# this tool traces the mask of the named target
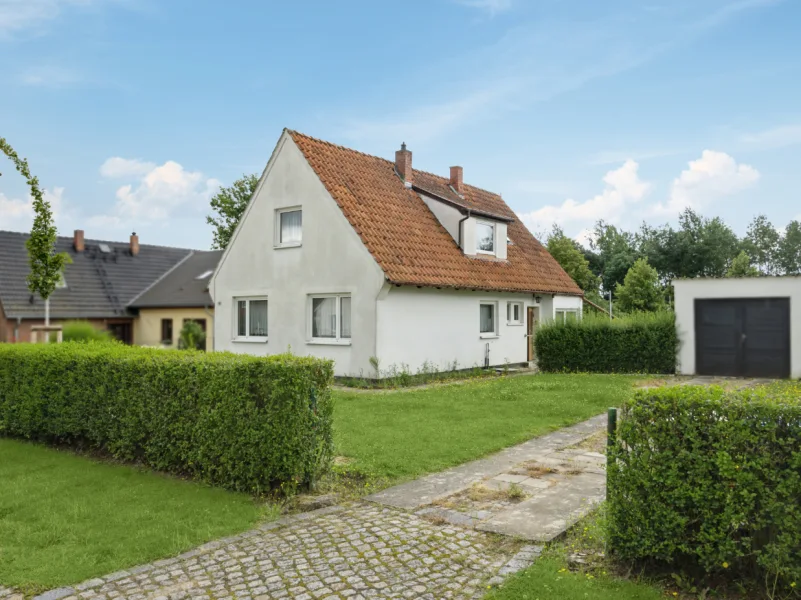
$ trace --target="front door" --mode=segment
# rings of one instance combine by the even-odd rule
[[[538,308],[534,307],[527,307],[527,333],[526,337],[527,349],[527,361],[534,361],[534,340],[537,322],[538,322]]]

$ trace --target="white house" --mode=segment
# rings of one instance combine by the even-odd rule
[[[680,345],[678,369],[680,373],[721,376],[801,378],[801,276],[719,279],[690,279],[674,281],[676,322]]]
[[[334,359],[336,374],[375,377],[375,358],[383,371],[393,366],[415,371],[427,364],[441,369],[522,363],[532,359],[531,339],[537,322],[582,313],[582,292],[498,195],[462,183],[462,167],[452,167],[449,179],[412,169],[412,153],[403,146],[396,154],[395,163],[286,130],[282,134],[243,217],[209,284],[215,307],[215,349],[260,355],[286,352]]]

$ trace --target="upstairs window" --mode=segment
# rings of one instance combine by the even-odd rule
[[[276,247],[290,247],[302,245],[302,210],[298,207],[286,209],[278,209],[276,217]]]
[[[495,227],[493,224],[480,221],[476,223],[476,249],[478,253],[495,254]]]
[[[266,298],[240,298],[235,300],[236,304],[236,326],[235,339],[238,341],[266,341],[268,334],[268,302]]]

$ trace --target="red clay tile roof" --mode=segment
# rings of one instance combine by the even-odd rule
[[[465,184],[461,198],[450,188],[448,179],[417,170],[413,174],[414,185],[468,208],[508,219],[508,237],[512,240],[506,261],[490,260],[465,255],[418,194],[405,186],[395,171],[394,162],[355,151],[288,130],[293,139],[391,283],[493,291],[558,293],[580,295],[582,291],[520,221],[499,195]]]

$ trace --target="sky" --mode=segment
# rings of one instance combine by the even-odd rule
[[[414,167],[447,176],[449,165],[464,166],[464,182],[498,192],[537,236],[559,224],[567,234],[585,242],[597,219],[629,229],[675,221],[688,205],[707,216],[721,216],[741,236],[754,216],[763,213],[779,228],[801,213],[801,0],[338,0],[228,0],[0,0],[0,132],[31,165],[54,209],[60,235],[84,228],[87,238],[124,241],[135,230],[142,242],[205,249],[211,245],[211,229],[205,222],[211,195],[243,174],[262,172],[284,127],[390,159],[402,141],[413,151]],[[32,215],[27,188],[9,161],[0,157],[0,230],[29,231]]]

